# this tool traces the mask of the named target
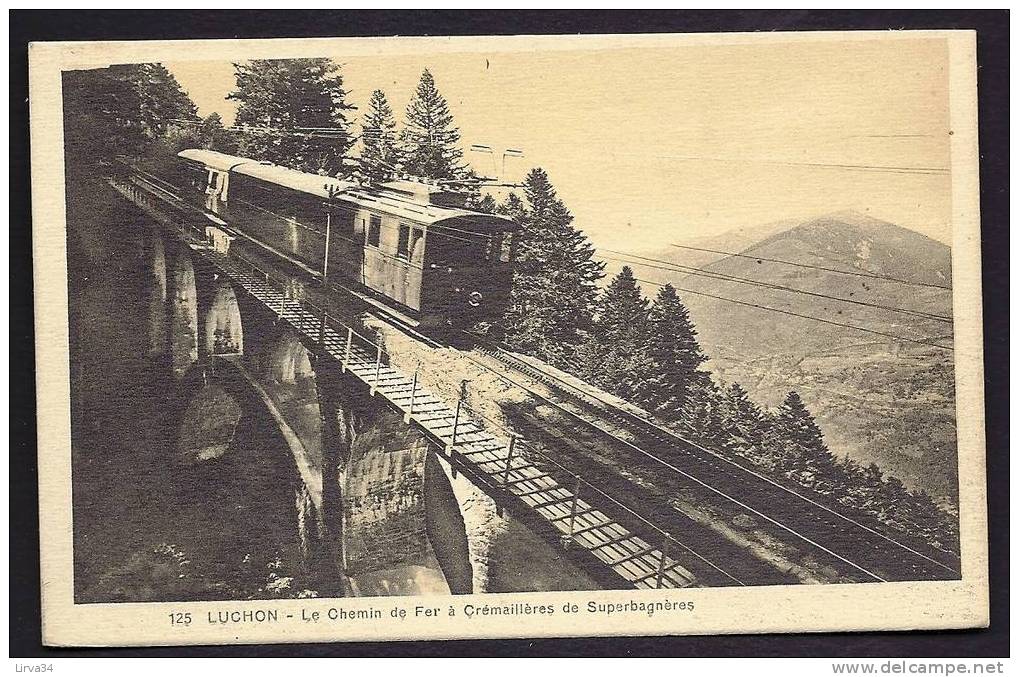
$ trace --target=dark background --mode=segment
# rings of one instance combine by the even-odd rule
[[[420,11],[336,12],[318,11],[10,11],[11,176],[10,253],[11,308],[10,583],[10,656],[23,657],[122,656],[519,656],[707,656],[1004,657],[1009,655],[1008,356],[1008,120],[1009,11],[653,11]],[[990,542],[991,626],[986,630],[937,632],[516,640],[278,645],[135,649],[49,649],[41,646],[35,391],[28,122],[27,45],[30,41],[365,36],[370,35],[442,35],[849,30],[976,29],[977,37],[984,313],[985,387]]]

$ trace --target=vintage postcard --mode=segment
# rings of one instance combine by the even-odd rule
[[[975,37],[965,30],[893,32],[317,39],[32,44],[30,81],[44,642],[51,645],[150,645],[454,638],[735,633],[981,627],[988,622]]]

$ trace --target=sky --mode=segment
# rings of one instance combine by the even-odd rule
[[[460,128],[464,150],[474,144],[523,150],[525,157],[507,162],[501,179],[516,182],[534,165],[545,168],[562,198],[595,246],[636,252],[665,250],[670,242],[715,235],[726,230],[852,209],[905,226],[948,244],[951,225],[947,42],[917,39],[706,45],[676,44],[608,49],[416,52],[408,49],[346,52],[334,42],[320,52],[340,64],[349,102],[364,111],[372,89],[383,88],[400,122],[423,68],[430,69]],[[234,70],[230,61],[183,61],[165,63],[205,115],[217,111],[229,125],[237,104],[224,98],[234,88]],[[468,152],[464,156],[483,174],[498,171],[491,156]],[[360,111],[349,111],[356,124]]]

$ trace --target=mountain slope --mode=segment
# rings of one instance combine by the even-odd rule
[[[874,461],[912,488],[921,488],[952,504],[957,496],[953,361],[951,351],[931,344],[951,347],[952,323],[939,319],[951,316],[951,282],[951,252],[947,246],[915,232],[856,213],[840,213],[817,218],[770,235],[735,255],[709,262],[698,275],[653,271],[677,285],[699,332],[702,346],[712,359],[709,366],[726,381],[739,381],[759,402],[774,407],[790,389],[797,389],[822,426],[832,451],[867,463]],[[836,273],[825,268],[896,278],[917,284]],[[772,287],[756,286],[724,277],[758,281]],[[807,291],[808,296],[776,288],[781,286]]]

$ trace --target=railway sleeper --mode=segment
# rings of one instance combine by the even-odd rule
[[[484,461],[478,464],[501,463],[501,465],[497,472],[492,474],[507,474],[539,467],[535,464],[528,464],[510,467],[507,471],[505,467],[506,463],[505,457],[504,459],[488,461]]]
[[[635,585],[656,577],[660,574],[662,574],[664,583],[666,573],[670,572],[680,565],[677,560],[672,560],[672,564],[668,564],[663,567],[656,568],[653,572],[644,575],[630,581]]]
[[[612,545],[618,545],[629,540],[635,540],[638,538],[637,534],[628,532],[614,537],[609,537],[609,539],[591,546],[587,549],[592,552],[601,550],[607,548],[611,548]]]
[[[397,381],[397,380],[406,382],[408,386],[412,383],[411,379],[398,371],[390,368],[383,368],[379,370],[378,383],[390,382]],[[376,380],[374,376],[374,365],[370,372],[365,375],[367,381],[374,383]]]
[[[522,499],[529,496],[534,496],[547,493],[550,494],[555,491],[562,490],[564,489],[559,486],[546,487],[548,486],[526,491],[518,494],[514,493],[513,495],[517,498]],[[566,499],[567,500],[572,500],[572,495]]]
[[[554,523],[562,520],[573,519],[590,514],[598,510],[590,507],[583,510],[580,510],[574,513],[570,513],[549,518],[549,521]]]
[[[419,414],[426,414],[448,409],[444,402],[434,396],[428,394],[424,394],[419,391],[413,398],[414,407],[412,412],[416,418]],[[397,395],[391,398],[393,402],[401,406],[406,406],[409,414],[411,395],[408,393]]]
[[[485,453],[489,453],[505,449],[505,446],[494,446],[485,448],[466,451],[458,451],[457,453],[462,456],[469,458],[472,456],[481,454]]]
[[[500,454],[505,448],[497,446],[492,446],[480,449],[473,449],[466,451],[461,451],[457,448],[456,453],[468,459],[473,463],[480,466],[481,464],[499,462],[505,464],[506,457]],[[488,454],[495,458],[483,459],[475,459],[471,457],[482,455],[480,454]]]
[[[459,444],[467,441],[462,436],[474,433],[485,432],[473,423],[461,423],[455,424],[452,415],[448,417],[440,417],[436,420],[448,419],[449,423],[432,427],[431,430],[439,430],[456,428],[456,443]],[[474,427],[471,429],[464,429],[468,426]],[[450,444],[454,443],[451,436]]]
[[[517,485],[529,481],[535,481],[551,477],[550,475],[543,473],[542,474],[509,481],[501,484],[501,488],[504,488]],[[553,487],[545,487],[545,490],[549,490]],[[522,496],[524,494],[514,494],[518,497]]]
[[[447,405],[437,398],[429,394],[424,393],[419,389],[413,398],[414,408],[414,414],[426,414],[448,409]],[[394,402],[406,402],[409,409],[409,404],[412,398],[409,392],[406,394],[399,394],[393,397]]]
[[[538,510],[562,504],[573,500],[573,494],[546,500],[530,506],[533,510]],[[550,489],[548,491],[554,491],[557,489]],[[565,491],[565,489],[559,489]]]
[[[567,534],[569,536],[574,537],[616,524],[615,520],[609,520],[604,522],[598,523],[572,531]]]
[[[623,557],[607,562],[607,565],[611,567],[615,567],[625,563],[645,556],[654,552],[656,548],[652,546],[648,546],[644,548]]]
[[[457,437],[457,446],[469,444],[475,444],[493,441],[497,438],[481,428],[477,431],[471,431],[466,433],[458,432]]]
[[[453,412],[447,408],[443,409],[436,409],[432,412],[442,412],[442,413],[430,416],[415,416],[415,419],[420,423],[430,423],[434,421],[446,420],[450,421],[450,428],[452,425],[452,420],[454,416]]]

